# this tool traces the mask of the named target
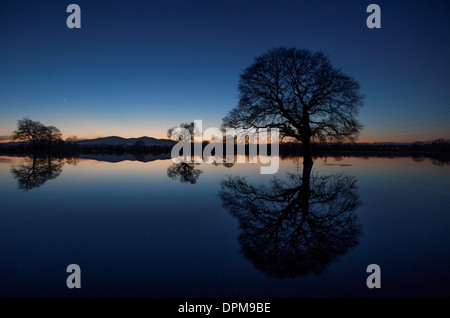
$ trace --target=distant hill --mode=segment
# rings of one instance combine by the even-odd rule
[[[132,161],[149,162],[157,160],[166,160],[171,159],[171,154],[160,154],[156,155],[152,154],[145,154],[141,156],[137,156],[132,154],[123,154],[119,155],[115,154],[80,154],[78,157],[82,159],[87,159],[106,162],[115,163],[125,161]]]
[[[151,137],[146,136],[137,138],[126,138],[115,136],[110,136],[108,137],[99,138],[93,139],[81,140],[77,143],[82,146],[120,146],[118,145],[127,146],[131,146],[137,143],[147,146],[171,146],[175,144],[175,142],[171,140],[167,139],[158,139]]]

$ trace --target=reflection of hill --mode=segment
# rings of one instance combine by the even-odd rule
[[[259,269],[271,276],[278,278],[287,278],[310,273],[321,273],[329,264],[348,252],[353,247],[357,245],[361,231],[354,210],[361,204],[356,189],[356,179],[341,174],[325,176],[311,176],[311,165],[305,167],[303,173],[294,173],[284,180],[276,178],[269,185],[255,186],[248,184],[244,178],[230,177],[222,181],[220,194],[223,204],[238,221],[241,230],[238,238],[243,255],[247,258]]]
[[[0,163],[11,163],[13,160],[9,158],[0,158]]]
[[[80,154],[78,157],[82,159],[87,159],[115,163],[123,161],[132,161],[149,162],[157,160],[166,160],[171,159],[171,154],[161,154],[157,155],[149,154],[142,154],[138,155],[128,154],[119,155],[113,154]]]

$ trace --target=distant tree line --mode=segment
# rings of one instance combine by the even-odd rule
[[[149,146],[143,145],[139,141],[132,145],[91,145],[87,146],[81,145],[77,142],[72,142],[65,140],[66,141],[61,140],[57,142],[52,143],[51,147],[46,146],[45,143],[38,142],[34,147],[28,142],[13,144],[0,144],[0,153],[7,154],[22,154],[24,155],[36,153],[42,155],[50,154],[58,157],[75,156],[78,154],[106,154],[123,155],[130,154],[135,155],[152,154],[156,155],[161,154],[170,154],[171,150],[171,146],[163,146],[155,145]]]
[[[117,155],[128,154],[167,154],[171,152],[171,146],[161,146],[157,145],[147,146],[141,140],[131,145],[80,145],[76,136],[71,136],[63,140],[61,131],[54,126],[46,126],[38,121],[33,121],[26,117],[18,121],[17,128],[13,133],[12,140],[21,142],[14,144],[0,144],[0,153],[28,154],[33,153],[50,153],[60,156],[72,156],[78,154],[113,154]],[[437,139],[430,143],[417,142],[408,144],[387,143],[383,144],[341,143],[309,143],[307,151],[314,156],[363,155],[374,156],[423,156],[446,162],[450,162],[450,140]],[[305,144],[297,142],[285,142],[279,144],[279,152],[281,157],[305,156]],[[186,123],[179,126],[193,131],[193,123]],[[209,141],[203,141],[203,149]],[[268,154],[272,152],[269,145]],[[168,130],[169,135],[174,127]],[[248,154],[248,144],[245,150]]]
[[[311,145],[312,153],[317,154],[329,152],[331,153],[336,152],[346,153],[344,152],[366,152],[389,153],[441,153],[450,155],[450,141],[443,139],[437,139],[430,143],[417,142],[411,143],[312,143]],[[294,142],[280,144],[280,154],[291,154],[295,155],[302,154],[302,144]]]
[[[26,117],[18,121],[17,128],[12,134],[11,139],[17,143],[13,144],[9,143],[4,144],[0,144],[0,153],[28,154],[50,154],[60,156],[75,155],[79,153],[88,154],[115,154],[119,155],[124,154],[162,154],[170,153],[171,147],[158,145],[146,146],[142,141],[138,141],[132,145],[104,145],[84,146],[79,144],[77,136],[70,136],[63,140],[61,131],[54,126],[47,126],[38,121],[34,121]]]

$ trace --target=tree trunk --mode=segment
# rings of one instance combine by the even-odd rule
[[[300,194],[301,202],[300,206],[302,213],[302,224],[307,221],[309,215],[309,211],[310,203],[309,203],[311,196],[311,187],[310,183],[312,167],[313,166],[313,162],[311,158],[304,157],[304,161],[302,175],[302,181]]]
[[[310,164],[312,168],[313,159],[312,161],[311,142],[311,130],[309,121],[309,117],[306,111],[305,110],[302,116],[302,132],[301,136],[302,138],[303,158],[304,165],[308,164]]]
[[[35,140],[31,140],[31,145],[34,157],[36,157],[37,153],[36,145]]]
[[[309,138],[303,141],[302,140],[303,156],[303,161],[304,165],[313,163],[311,149],[311,144]]]

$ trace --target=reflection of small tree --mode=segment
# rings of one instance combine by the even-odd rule
[[[422,162],[426,159],[423,157],[419,156],[416,154],[412,154],[412,160],[415,162]]]
[[[194,184],[196,183],[199,177],[202,172],[203,171],[194,167],[199,164],[191,163],[181,162],[176,164],[172,164],[167,170],[167,174],[171,179],[178,180],[183,183],[187,183]]]
[[[431,158],[431,162],[432,164],[437,166],[442,167],[450,165],[450,160],[449,162],[448,158],[439,159],[435,158]]]
[[[77,166],[77,165],[80,160],[79,158],[75,157],[69,157],[67,158],[66,159],[66,163],[73,166]]]
[[[34,188],[38,188],[44,184],[49,180],[57,178],[61,174],[64,163],[63,160],[49,157],[45,158],[38,158],[35,156],[32,158],[25,158],[24,161],[17,166],[12,165],[11,172],[13,177],[17,179],[18,183],[18,188],[24,191],[28,191]]]
[[[310,175],[312,166],[305,165],[302,173],[291,173],[286,180],[274,179],[269,186],[255,186],[248,184],[244,177],[230,177],[222,181],[220,195],[224,206],[238,219],[241,231],[238,238],[241,246],[241,250],[245,257],[252,261],[255,267],[274,277],[283,278],[293,277],[310,273],[321,273],[332,261],[336,260],[357,244],[361,231],[353,212],[360,204],[359,198],[356,191],[356,179],[341,174],[321,177]]]
[[[431,162],[435,165],[439,166],[443,166],[450,165],[450,140],[442,139],[437,139],[432,142],[431,147]]]

